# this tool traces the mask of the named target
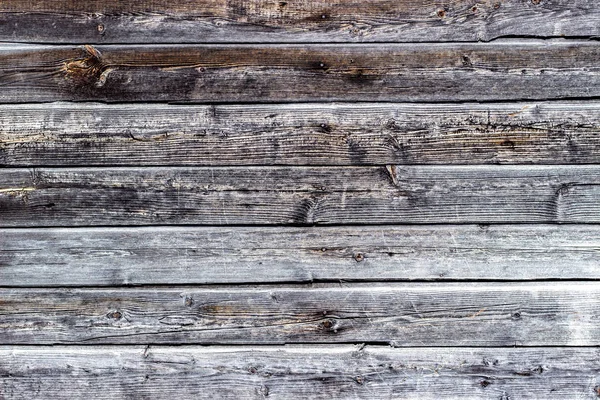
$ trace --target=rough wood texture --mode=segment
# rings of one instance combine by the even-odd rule
[[[2,286],[106,286],[115,285],[295,282],[337,280],[502,279],[600,279],[600,226],[592,225],[549,226],[543,225],[437,226],[409,226],[293,228],[195,227],[4,229],[0,231],[0,281]]]
[[[597,399],[600,351],[594,348],[564,349],[480,349],[454,349],[442,348],[396,349],[380,346],[340,346],[185,347],[138,346],[100,347],[0,347],[0,386],[9,398],[50,399],[92,398],[109,400],[131,398],[272,399],[309,398],[328,399],[337,398],[384,399],[396,398],[409,399]]]
[[[6,105],[0,109],[0,166],[164,165],[365,165],[400,164],[475,164],[488,163],[514,164],[537,163],[548,164],[600,162],[600,102],[562,102],[558,103],[461,104],[303,104],[198,106],[73,104],[65,103],[22,105]]]
[[[384,167],[293,167],[137,168],[80,168],[0,169],[0,225],[4,227],[49,226],[187,224],[231,225],[258,224],[294,224],[298,225],[329,224],[464,223],[538,223],[559,222],[600,223],[600,165],[573,166],[389,166]]]
[[[594,0],[509,0],[487,1],[462,0],[452,1],[404,0],[371,0],[367,2],[353,0],[335,1],[321,0],[277,1],[206,0],[200,1],[164,0],[125,2],[116,0],[100,1],[47,0],[43,1],[19,0],[6,0],[0,3],[0,40],[35,42],[115,43],[250,42],[300,42],[451,41],[468,41],[489,40],[504,36],[526,36],[547,37],[600,35],[600,12]]]
[[[389,343],[396,346],[561,346],[600,346],[600,286],[596,283],[561,283],[514,284],[460,283],[426,284],[422,283],[374,285],[358,284],[304,286],[196,288],[40,289],[0,289],[0,344],[104,343],[111,344],[167,343],[172,344],[238,344],[327,343],[354,342]]]
[[[592,98],[600,96],[600,44],[590,41],[523,41],[510,40],[490,43],[451,44],[279,45],[108,46],[87,47],[4,44],[0,46],[0,102],[33,102],[65,100],[217,102],[328,101],[445,101]]]

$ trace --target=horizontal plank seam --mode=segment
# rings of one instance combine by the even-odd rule
[[[272,224],[267,223],[261,224],[188,224],[167,224],[155,225],[157,224],[117,225],[98,224],[90,225],[47,225],[25,226],[2,226],[0,229],[65,229],[73,228],[74,229],[83,228],[123,228],[176,227],[185,227],[240,228],[249,227],[247,228],[260,227],[271,228],[280,227],[317,228],[348,227],[355,226],[359,227],[398,226],[412,226],[416,227],[437,226],[450,226],[479,225],[483,226],[522,225],[556,226],[579,225],[588,227],[599,224],[596,222],[553,222],[549,220],[541,222],[529,221],[508,222],[504,221],[499,223],[489,222],[477,223],[472,221],[456,222],[420,222],[398,224],[397,222],[381,223],[374,224],[370,223],[359,223],[355,222],[349,223],[308,223],[304,224],[300,223]]]
[[[312,289],[311,284],[330,284],[349,285],[343,288],[351,288],[352,284],[361,283],[378,284],[376,283],[389,284],[399,283],[408,285],[428,283],[447,284],[473,283],[492,284],[496,283],[500,284],[521,283],[527,284],[559,282],[563,283],[598,282],[600,278],[557,278],[501,279],[497,278],[491,279],[475,279],[471,278],[463,279],[458,278],[418,279],[320,279],[306,280],[272,281],[264,280],[260,282],[248,281],[249,282],[221,283],[215,282],[198,284],[194,283],[162,283],[158,284],[92,285],[0,285],[0,290],[7,289],[47,289],[51,290],[62,289],[95,289],[99,290],[118,289],[166,289],[177,288],[195,290],[227,287],[233,289],[251,286],[259,290],[263,287],[271,287],[281,285],[290,285],[286,287],[291,289],[294,284],[302,288]]]
[[[600,157],[599,162],[571,163],[558,163],[538,162],[534,163],[528,162],[521,163],[515,162],[505,162],[481,163],[474,164],[470,163],[461,164],[461,163],[442,164],[436,163],[388,163],[374,164],[370,163],[352,164],[348,163],[332,164],[323,164],[317,163],[313,164],[299,163],[290,164],[282,163],[256,164],[257,163],[239,164],[219,164],[214,166],[181,164],[161,164],[157,163],[147,164],[142,163],[132,164],[51,164],[34,164],[36,165],[14,163],[6,164],[0,163],[0,170],[17,169],[91,169],[95,168],[118,169],[137,168],[135,169],[154,168],[205,168],[209,169],[222,168],[237,168],[241,169],[252,168],[278,168],[282,167],[291,168],[329,168],[333,167],[370,168],[379,168],[394,165],[405,167],[438,167],[442,168],[487,166],[488,167],[501,167],[505,166],[516,167],[520,166],[524,167],[539,166],[555,167],[568,166],[600,166]],[[226,191],[236,191],[234,188]]]
[[[34,343],[20,344],[4,344],[0,343],[0,351],[11,348],[76,348],[80,347],[95,348],[108,348],[112,347],[127,348],[141,348],[145,346],[150,349],[165,348],[201,348],[205,349],[212,348],[233,348],[237,349],[250,348],[272,348],[273,350],[285,348],[304,347],[324,348],[326,347],[335,348],[341,346],[350,346],[380,348],[391,348],[400,350],[419,349],[479,349],[483,350],[520,348],[525,349],[595,349],[599,349],[600,346],[580,345],[563,345],[559,346],[553,345],[538,345],[532,346],[524,345],[496,346],[479,346],[459,345],[437,346],[417,345],[403,346],[393,345],[385,341],[370,341],[372,342],[358,341],[320,342],[296,342],[290,343],[273,344],[249,343],[240,343],[222,344],[218,342],[204,342],[201,344],[194,343],[190,344],[184,342],[180,343],[161,343],[157,344],[149,342],[140,342],[139,344],[109,343],[104,343],[98,344],[82,342],[73,343],[47,344],[38,344]]]
[[[108,41],[103,39],[100,41],[86,41],[85,44],[100,45],[136,46],[155,45],[173,46],[190,45],[285,45],[297,44],[316,45],[359,45],[366,46],[374,44],[417,44],[421,45],[446,44],[492,43],[507,40],[521,40],[525,42],[530,40],[541,41],[600,41],[600,36],[592,35],[570,35],[566,36],[558,35],[498,35],[487,40],[483,39],[458,41],[460,40],[446,41],[406,41],[400,40],[396,41],[376,40],[358,43],[354,41],[306,41],[280,40],[276,42],[267,41],[263,42],[253,41],[241,41],[207,42],[200,41],[168,42],[161,43],[151,42],[128,42]],[[36,45],[61,46],[75,46],[82,45],[83,42],[76,42],[66,41],[62,42],[42,41],[37,42],[25,41],[19,41],[17,37],[10,40],[0,40],[0,45],[5,44]]]
[[[119,47],[121,48],[131,46],[158,47],[191,47],[199,45],[205,45],[213,47],[232,47],[237,45],[254,46],[277,47],[313,45],[328,45],[348,47],[364,47],[386,45],[386,44],[416,46],[427,45],[433,45],[442,47],[447,46],[469,44],[479,44],[483,46],[490,44],[526,44],[551,41],[551,42],[564,43],[574,42],[575,45],[580,42],[595,41],[600,40],[600,36],[596,35],[576,35],[568,36],[554,35],[550,36],[522,35],[502,35],[487,41],[483,40],[471,41],[434,41],[416,42],[410,41],[406,42],[388,41],[360,42],[351,41],[341,42],[336,41],[330,42],[311,41],[293,42],[282,41],[278,42],[247,42],[241,41],[237,42],[183,42],[179,43],[141,42],[114,43],[102,42],[98,42],[97,45],[102,46]],[[77,46],[83,45],[79,42],[72,43],[64,42],[31,42],[7,41],[0,41],[0,45],[15,46],[15,47],[28,45],[42,47],[49,47],[54,46],[58,47]]]
[[[112,101],[97,99],[86,101],[69,100],[51,101],[39,101],[17,102],[11,101],[0,103],[3,106],[9,105],[22,106],[38,104],[43,105],[58,103],[69,104],[86,104],[95,103],[105,105],[139,105],[148,104],[182,106],[191,106],[198,105],[207,106],[214,105],[218,106],[233,105],[275,105],[280,104],[284,105],[307,104],[315,105],[322,104],[338,104],[342,105],[363,104],[384,104],[388,105],[397,104],[441,105],[445,104],[452,105],[462,105],[477,104],[481,105],[490,104],[507,104],[541,102],[553,103],[568,102],[585,102],[600,101],[600,96],[560,96],[558,97],[546,97],[502,99],[476,100],[475,98],[467,100],[396,100],[357,100],[347,101],[338,99],[336,100],[325,101],[321,99],[296,101],[292,100],[266,100],[254,99],[251,101],[199,101],[195,100],[185,101],[165,101],[155,100],[133,101]]]

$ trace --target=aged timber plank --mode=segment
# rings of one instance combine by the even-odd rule
[[[0,288],[0,344],[104,343],[109,344],[165,343],[174,344],[236,344],[327,343],[356,342],[389,343],[396,346],[529,346],[546,345],[596,346],[600,344],[600,286],[595,282],[519,283],[444,283],[377,284],[333,284],[310,286],[211,287],[83,289]]]
[[[600,43],[589,41],[537,41],[507,40],[489,43],[329,45],[319,44],[289,45],[207,45],[87,46],[83,47],[5,44],[0,46],[0,102],[35,102],[64,100],[211,102],[333,101],[444,101],[588,98],[600,96]]]
[[[257,228],[233,227],[52,228],[48,229],[1,229],[0,235],[0,281],[2,286],[109,286],[114,285],[297,282],[308,282],[328,280],[376,280],[537,279],[600,279],[600,225],[501,225],[481,226],[463,225],[451,226],[430,226],[331,227],[307,228],[263,227]]]
[[[367,2],[348,0],[334,2],[325,0],[277,1],[206,0],[200,1],[167,0],[142,2],[49,0],[40,1],[6,0],[0,3],[0,41],[95,43],[267,42],[292,42],[461,41],[489,40],[503,36],[530,36],[543,37],[600,35],[600,12],[594,0],[581,0],[527,1],[521,0],[483,1],[371,0]]]
[[[48,104],[6,105],[0,108],[0,166],[181,165],[369,165],[402,164],[473,164],[490,163],[513,164],[539,163],[543,164],[600,163],[600,102],[458,104],[307,104],[184,106],[153,104],[121,104],[117,105],[56,103]]]
[[[524,166],[387,166],[380,167],[228,167],[68,168],[0,169],[0,227],[46,226],[206,224],[210,225],[335,224],[463,223],[540,223],[555,222],[600,223],[600,165]]]
[[[498,348],[434,348],[402,349],[380,346],[312,345],[310,346],[211,347],[115,346],[0,347],[0,387],[8,398],[49,399],[93,398],[98,399],[145,398],[158,399],[180,397],[211,399],[217,398],[238,399],[288,398],[435,399],[593,399],[597,397],[599,375],[598,360],[600,352],[597,348],[528,348],[520,349]]]

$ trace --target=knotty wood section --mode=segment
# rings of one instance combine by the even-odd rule
[[[356,165],[407,164],[529,164],[593,163],[600,160],[600,102],[567,102],[467,104],[302,104],[183,106],[155,104],[133,105],[75,104],[69,103],[6,105],[0,108],[0,165],[4,166],[177,165],[204,166],[235,165]]]
[[[271,225],[443,223],[542,223],[555,222],[600,223],[600,165],[567,166],[389,166],[382,167],[306,167],[82,168],[0,169],[0,227],[113,225],[192,224],[218,225]]]
[[[597,380],[599,351],[594,348],[529,348],[525,349],[483,348],[442,348],[394,349],[382,346],[312,346],[211,347],[113,346],[0,347],[1,371],[12,375],[0,374],[0,386],[11,396],[32,399],[65,399],[80,398],[109,399],[139,397],[146,398],[189,397],[207,399],[315,398],[320,399],[343,398],[378,399],[400,398],[411,399],[541,399],[595,398],[598,390]]]
[[[506,225],[474,226],[468,225],[436,226],[400,226],[295,228],[275,227],[193,227],[0,229],[3,240],[0,250],[0,281],[3,286],[24,287],[75,286],[111,286],[153,284],[197,284],[336,281],[363,280],[448,280],[471,279],[495,280],[566,279],[600,279],[598,238],[600,234],[600,225]]]
[[[79,101],[92,100],[125,102],[140,101],[203,102],[352,101],[446,101],[535,100],[577,98],[592,98],[600,96],[600,73],[597,61],[600,57],[600,45],[592,41],[537,41],[508,40],[489,43],[332,45],[328,44],[276,45],[204,45],[174,46],[156,45],[80,47],[6,44],[0,45],[0,102],[37,102],[67,100]]]
[[[594,0],[574,0],[534,1],[516,0],[479,1],[469,0],[445,1],[410,0],[371,0],[367,2],[348,0],[334,2],[325,0],[270,1],[212,0],[195,1],[173,0],[156,0],[143,2],[50,0],[37,1],[25,0],[5,0],[0,5],[0,41],[95,43],[269,42],[372,42],[485,41],[504,36],[560,37],[565,36],[598,36],[600,13]]]
[[[333,284],[309,286],[293,286],[215,287],[71,289],[0,289],[0,311],[3,315],[0,327],[0,344],[73,344],[77,343],[134,344],[253,344],[369,342],[391,344],[395,346],[596,346],[600,344],[600,287],[596,282],[524,283],[445,283],[432,284],[419,283],[401,284]]]

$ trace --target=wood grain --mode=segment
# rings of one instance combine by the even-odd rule
[[[296,104],[185,106],[154,104],[113,105],[56,103],[48,104],[6,105],[0,109],[0,166],[181,165],[200,166],[241,165],[375,165],[398,164],[583,164],[600,162],[600,102],[457,104]]]
[[[0,41],[94,43],[273,42],[378,42],[478,41],[507,36],[559,37],[566,36],[598,36],[600,13],[594,0],[523,1],[519,0],[486,1],[460,0],[453,1],[401,0],[371,0],[367,2],[348,0],[334,2],[325,0],[271,1],[211,0],[194,1],[172,0],[154,0],[145,2],[49,0],[38,1],[24,0],[5,0],[0,5]]]
[[[346,224],[457,223],[546,223],[551,222],[600,223],[600,165],[566,166],[388,166],[383,167],[259,167],[95,168],[0,169],[0,226],[7,227],[113,225],[148,225],[201,224],[205,225]]]
[[[97,286],[155,284],[196,284],[285,282],[419,280],[456,280],[600,279],[600,225],[542,225],[436,226],[331,227],[309,228],[263,227],[257,228],[233,227],[52,228],[46,229],[0,229],[0,281],[4,287]]]
[[[110,346],[0,347],[0,386],[10,398],[47,399],[66,399],[90,397],[95,399],[160,398],[180,397],[208,399],[279,399],[300,398],[323,399],[339,398],[382,399],[398,398],[409,399],[552,399],[597,398],[599,350],[595,348],[562,349],[552,348],[505,349],[501,348],[440,348],[396,349],[380,346],[353,346],[347,345],[325,346],[310,346],[212,347]]]
[[[225,102],[326,101],[448,101],[535,100],[572,98],[589,99],[600,96],[600,45],[592,41],[537,41],[508,40],[489,43],[331,45],[319,44],[285,45],[207,45],[89,46],[83,47],[4,44],[0,46],[0,103],[57,101],[61,100],[123,102]]]
[[[397,346],[596,346],[600,344],[600,287],[596,282],[526,283],[446,283],[440,284],[422,283],[400,284],[326,284],[311,286],[278,286],[186,288],[31,289],[0,289],[0,344],[118,344],[272,344],[295,343],[387,343]]]

